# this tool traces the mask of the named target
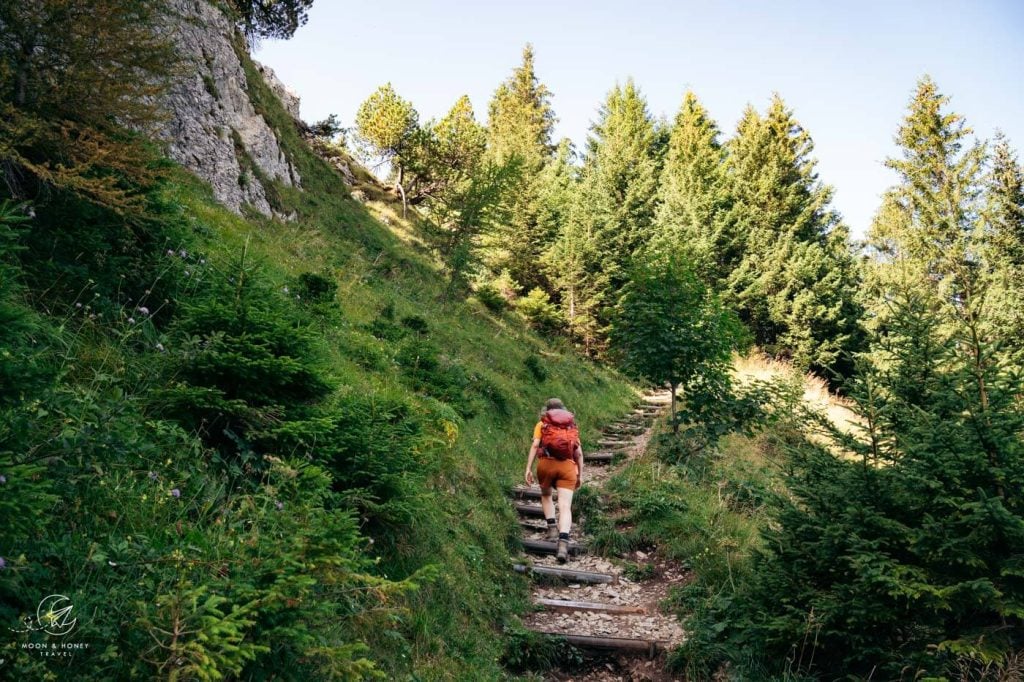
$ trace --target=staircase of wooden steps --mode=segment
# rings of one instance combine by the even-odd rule
[[[546,526],[540,502],[541,492],[538,486],[516,485],[508,492],[521,520],[523,551],[533,556],[513,565],[513,570],[529,576],[534,584],[533,602],[539,610],[524,617],[524,625],[535,632],[560,637],[582,649],[631,657],[642,656],[652,658],[681,642],[681,630],[672,618],[661,615],[651,603],[642,603],[645,595],[642,584],[627,579],[619,566],[586,553],[586,543],[582,537],[570,544],[571,559],[568,564],[554,564],[557,543],[546,540]],[[644,396],[629,414],[606,427],[597,441],[599,450],[585,454],[585,463],[601,466],[613,465],[630,457],[639,444],[643,443],[652,424],[668,407],[669,397],[667,390]],[[580,598],[584,595],[603,597],[608,600]],[[557,501],[557,489],[552,496]]]

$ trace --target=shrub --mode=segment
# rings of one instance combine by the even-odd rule
[[[306,272],[299,275],[295,289],[300,300],[313,303],[322,303],[334,301],[338,287],[334,280],[315,273]]]
[[[515,305],[517,309],[534,329],[545,334],[554,334],[562,327],[563,320],[557,306],[551,302],[549,295],[543,289],[535,288],[524,297],[517,300]]]
[[[547,370],[538,356],[534,355],[525,357],[524,364],[533,380],[539,383],[545,381],[548,375]]]

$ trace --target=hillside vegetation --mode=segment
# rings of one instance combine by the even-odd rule
[[[415,223],[387,226],[350,196],[340,174],[314,155],[293,123],[246,59],[250,94],[303,176],[304,189],[276,188],[274,208],[294,221],[235,216],[215,203],[206,187],[182,170],[150,156],[161,177],[139,192],[141,207],[127,215],[61,188],[34,202],[4,202],[2,299],[3,381],[0,512],[6,525],[0,544],[0,622],[15,623],[47,593],[66,593],[80,616],[75,638],[91,644],[89,655],[47,660],[17,648],[39,634],[4,641],[5,674],[32,679],[80,679],[270,677],[318,679],[372,676],[459,679],[501,676],[502,626],[525,603],[525,584],[508,569],[519,533],[503,492],[520,474],[533,420],[544,399],[556,394],[579,412],[583,430],[628,408],[636,391],[616,373],[577,357],[565,343],[535,334],[514,312],[494,313],[474,300],[444,299],[444,282],[431,255],[400,238]],[[378,210],[391,212],[389,194],[378,189]]]
[[[556,395],[578,414],[587,452],[598,425],[628,411],[642,384],[672,387],[671,410],[645,453],[615,472],[599,496],[580,492],[594,549],[613,560],[642,547],[692,569],[689,582],[669,598],[688,635],[668,664],[688,679],[1020,680],[1024,625],[1024,171],[1008,139],[978,140],[931,77],[920,78],[895,129],[894,180],[863,243],[853,243],[817,169],[812,138],[780,95],[762,111],[748,106],[732,136],[724,136],[694,92],[686,92],[672,121],[655,119],[636,81],[611,85],[584,145],[554,138],[553,95],[539,77],[533,48],[496,88],[482,123],[465,95],[442,118],[425,121],[389,82],[370,93],[348,129],[333,116],[311,125],[294,119],[247,53],[258,39],[290,37],[305,21],[312,0],[193,2],[30,0],[0,4],[0,620],[27,625],[0,642],[1,673],[26,679],[501,679],[530,660],[550,667],[565,646],[525,636],[516,616],[531,608],[524,581],[508,569],[520,536],[505,494],[520,479],[531,425],[543,400]],[[206,161],[233,147],[234,162],[208,186],[166,158],[154,132],[164,120],[159,98],[183,78],[168,22],[189,20],[168,10],[188,6],[218,20],[217,58],[231,67],[229,79],[263,145],[216,117]],[[65,594],[78,614],[75,657],[45,657],[27,645],[53,643],[55,614],[35,612],[41,596]],[[221,106],[216,79],[198,76],[177,103],[188,115]]]

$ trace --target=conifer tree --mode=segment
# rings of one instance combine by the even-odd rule
[[[718,288],[737,263],[742,251],[735,228],[731,194],[724,168],[725,152],[719,141],[719,129],[692,91],[688,91],[670,130],[664,167],[660,177],[659,204],[656,219],[657,239],[666,239],[681,245],[689,253],[691,261],[702,279]]]
[[[908,289],[915,290],[952,324],[960,323],[977,324],[987,313],[982,281],[983,269],[979,267],[983,249],[981,221],[983,146],[969,139],[971,133],[962,116],[944,110],[950,99],[939,92],[934,81],[925,76],[918,84],[907,115],[897,134],[902,155],[885,163],[898,173],[900,182],[886,193],[883,205],[868,234],[868,245],[876,256],[870,264],[865,291],[865,300],[871,313],[871,324],[882,331],[889,317],[885,301]]]
[[[627,266],[634,253],[648,242],[652,236],[657,194],[657,166],[654,154],[655,135],[653,121],[648,111],[646,102],[638,88],[630,79],[624,86],[616,85],[609,93],[600,110],[599,119],[591,128],[582,175],[582,193],[586,200],[577,218],[589,223],[600,246],[600,266],[607,276],[611,287],[616,288],[625,281]]]
[[[399,96],[389,82],[379,88],[361,104],[356,116],[357,138],[367,158],[377,158],[382,163],[389,163],[395,178],[395,186],[402,196],[404,210],[407,198],[404,186],[405,172],[411,155],[415,156],[419,132],[418,115],[412,103]]]
[[[541,256],[548,244],[545,226],[540,224],[540,195],[542,191],[538,175],[551,158],[555,148],[552,143],[552,131],[556,119],[550,103],[551,93],[535,74],[533,47],[527,44],[523,51],[522,64],[513,71],[509,79],[498,87],[489,105],[488,134],[488,157],[498,165],[515,158],[521,171],[514,192],[515,201],[506,224],[488,240],[486,245],[489,265],[495,272],[507,270],[518,284],[527,289],[545,284],[540,266]]]
[[[736,136],[729,144],[727,167],[735,205],[732,217],[737,234],[743,234],[743,256],[729,276],[727,298],[751,329],[757,342],[769,352],[790,357],[802,368],[845,375],[850,371],[849,353],[859,345],[859,307],[855,300],[858,278],[846,230],[836,212],[829,205],[833,191],[818,180],[812,140],[777,94],[763,117],[748,106],[740,122]]]
[[[1005,330],[1006,340],[1019,352],[1024,352],[1024,171],[1018,163],[1016,156],[1007,139],[1000,132],[996,137],[990,161],[991,169],[986,180],[986,205],[984,211],[985,233],[985,253],[993,289],[991,297],[995,315],[998,319],[997,325]]]
[[[601,107],[599,120],[592,127],[576,200],[554,251],[548,255],[549,271],[570,249],[575,254],[570,259],[574,264],[571,285],[567,276],[557,275],[557,285],[562,298],[563,312],[573,328],[587,330],[587,346],[591,350],[603,337],[609,311],[603,306],[615,300],[609,292],[617,292],[627,279],[626,271],[633,254],[650,241],[656,203],[657,167],[653,152],[655,138],[653,122],[648,112],[646,102],[631,80],[624,86],[615,85]]]

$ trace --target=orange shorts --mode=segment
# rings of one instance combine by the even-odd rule
[[[576,464],[573,459],[561,460],[543,456],[538,458],[537,469],[538,483],[542,489],[549,489],[553,487],[575,490],[578,472]]]

